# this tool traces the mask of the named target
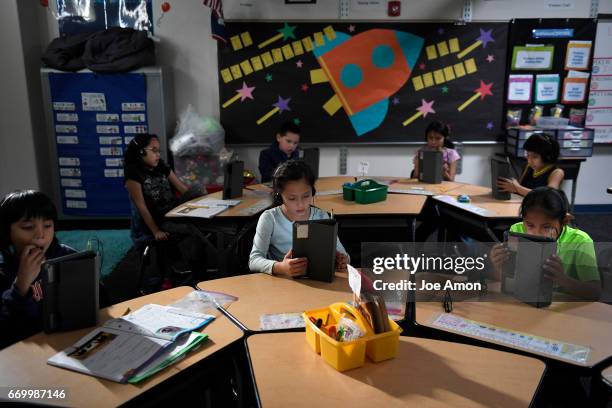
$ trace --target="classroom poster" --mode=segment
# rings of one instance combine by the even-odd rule
[[[535,96],[535,102],[538,104],[549,104],[556,103],[558,99],[560,83],[560,76],[557,74],[551,74],[547,75],[536,75]]]
[[[424,129],[431,120],[441,120],[451,125],[456,140],[495,140],[495,130],[501,127],[504,93],[508,23],[472,23],[460,26],[448,23],[326,22],[234,22],[225,25],[232,40],[227,48],[219,49],[218,56],[221,123],[226,131],[226,142],[234,144],[268,144],[282,122],[291,121],[301,126],[304,143],[386,143],[422,142]]]
[[[599,21],[597,28],[597,38],[594,51],[591,82],[588,107],[586,119],[586,127],[592,127],[595,131],[595,136],[594,141],[598,143],[612,143],[612,21]]]
[[[565,65],[565,70],[575,69],[576,70],[587,70],[589,67],[589,62],[591,49],[592,45],[592,41],[577,41],[569,41],[567,47]]]
[[[512,65],[512,70],[549,70],[552,68],[554,51],[554,46],[513,46]]]
[[[588,80],[588,78],[580,77],[571,77],[567,76],[564,81],[562,103],[567,104],[577,104],[585,102]]]
[[[508,82],[508,93],[507,102],[511,104],[530,104],[532,99],[531,95],[531,91],[533,82],[533,75],[529,74],[530,75],[509,75]]]

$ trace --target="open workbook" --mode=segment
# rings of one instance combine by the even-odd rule
[[[103,326],[97,328],[69,348],[58,353],[48,360],[48,364],[72,370],[86,374],[118,382],[136,383],[154,374],[182,358],[185,354],[199,346],[209,336],[195,331],[203,327],[215,318],[213,316],[176,308],[153,304],[149,304],[128,315],[107,321]]]

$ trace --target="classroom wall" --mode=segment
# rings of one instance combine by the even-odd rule
[[[178,115],[190,103],[202,114],[219,118],[216,42],[210,38],[209,12],[200,1],[171,2],[172,7],[155,30],[161,41],[158,45],[159,63],[171,69],[175,91],[175,107]],[[283,0],[224,0],[224,7],[226,19],[315,19],[338,20],[339,4],[337,0],[319,0],[317,5],[285,5]],[[515,17],[589,17],[590,0],[567,0],[571,7],[565,9],[551,8],[551,4],[560,2],[545,0],[473,0],[473,19],[504,20]],[[354,175],[361,160],[369,161],[369,175],[405,176],[409,174],[415,147],[357,146],[348,148],[348,173]],[[583,166],[578,184],[577,204],[612,204],[612,199],[604,190],[612,181],[608,176],[612,170],[612,146],[598,146],[594,155]],[[402,2],[402,15],[398,20],[457,20],[461,15],[463,0],[412,0]],[[482,145],[467,145],[464,149],[464,171],[457,179],[466,182],[488,185],[490,181],[488,158],[496,151],[501,151],[502,146]],[[30,14],[21,16],[21,26],[39,26],[37,35],[43,48],[57,33],[57,24],[46,10],[39,6],[35,22]],[[339,152],[337,147],[325,147],[321,149],[320,174],[326,176],[339,174]],[[0,166],[4,166],[5,155],[15,162],[14,156],[19,149],[24,159],[32,160],[34,156],[33,131],[16,133],[21,135],[23,149],[12,148],[10,154],[0,149]],[[35,172],[7,176],[2,170],[0,190],[4,189],[5,181],[15,186],[35,185],[40,181]],[[256,171],[259,147],[241,147],[236,149],[248,168]],[[24,80],[23,65],[8,69],[5,64],[1,69],[14,77],[20,75],[22,86],[16,90],[19,80],[10,86],[10,95],[27,88]],[[11,7],[16,9],[17,0],[10,0],[6,11],[0,18],[9,24],[2,24],[2,30],[18,30],[14,14],[10,18]],[[30,118],[30,129],[39,117],[29,110],[26,97],[19,100],[17,111]],[[353,19],[385,19],[384,12],[351,14]],[[612,12],[612,0],[600,1],[600,12]],[[2,144],[8,134],[15,134],[19,120],[15,119],[7,132],[3,131]],[[19,48],[11,43],[8,51],[14,56],[19,55]],[[153,8],[157,13],[163,0],[154,0]],[[28,72],[28,80],[40,82],[38,76]],[[19,58],[9,58],[12,65],[24,55]]]

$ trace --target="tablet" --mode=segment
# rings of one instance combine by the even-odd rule
[[[441,151],[434,151],[422,150],[418,152],[419,168],[419,172],[418,177],[419,181],[432,184],[438,184],[442,183],[443,177],[442,171],[443,165],[443,155]]]
[[[293,257],[298,258],[304,257],[308,259],[308,263],[306,277],[315,280],[327,282],[332,282],[335,275],[335,263],[338,224],[335,219],[322,219],[320,220],[296,221],[293,225],[293,240],[292,251]]]
[[[509,163],[503,160],[496,158],[491,158],[491,178],[492,194],[494,199],[499,200],[510,200],[511,196],[511,192],[501,192],[497,186],[497,181],[499,177],[511,179],[510,167]]]

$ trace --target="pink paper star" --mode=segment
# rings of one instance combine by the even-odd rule
[[[242,88],[235,91],[240,95],[241,99],[240,97],[241,102],[248,98],[254,100],[254,98],[252,94],[255,87],[248,87],[246,83],[247,82],[243,82]]]
[[[298,68],[302,68],[303,64],[304,63],[300,60],[299,59],[296,63],[296,65]]]
[[[356,27],[355,26],[351,24],[351,25],[348,26],[348,31],[352,33],[353,32],[354,32]]]
[[[424,63],[420,63],[419,66],[419,67],[421,70],[425,70],[426,69],[426,65]]]
[[[495,61],[495,59],[494,55],[490,54],[486,57],[486,61],[490,63],[494,61]]]
[[[493,95],[491,89],[493,85],[493,82],[486,84],[481,80],[480,81],[480,87],[474,90],[476,92],[480,94],[481,101],[482,99],[483,101],[485,97],[490,95],[492,96]]]
[[[426,102],[425,99],[422,99],[422,105],[416,109],[423,115],[424,119],[429,113],[436,113],[434,109],[432,107],[435,101],[433,100],[429,102]]]
[[[301,89],[303,92],[307,92],[309,88],[307,84],[305,83],[301,85]]]

